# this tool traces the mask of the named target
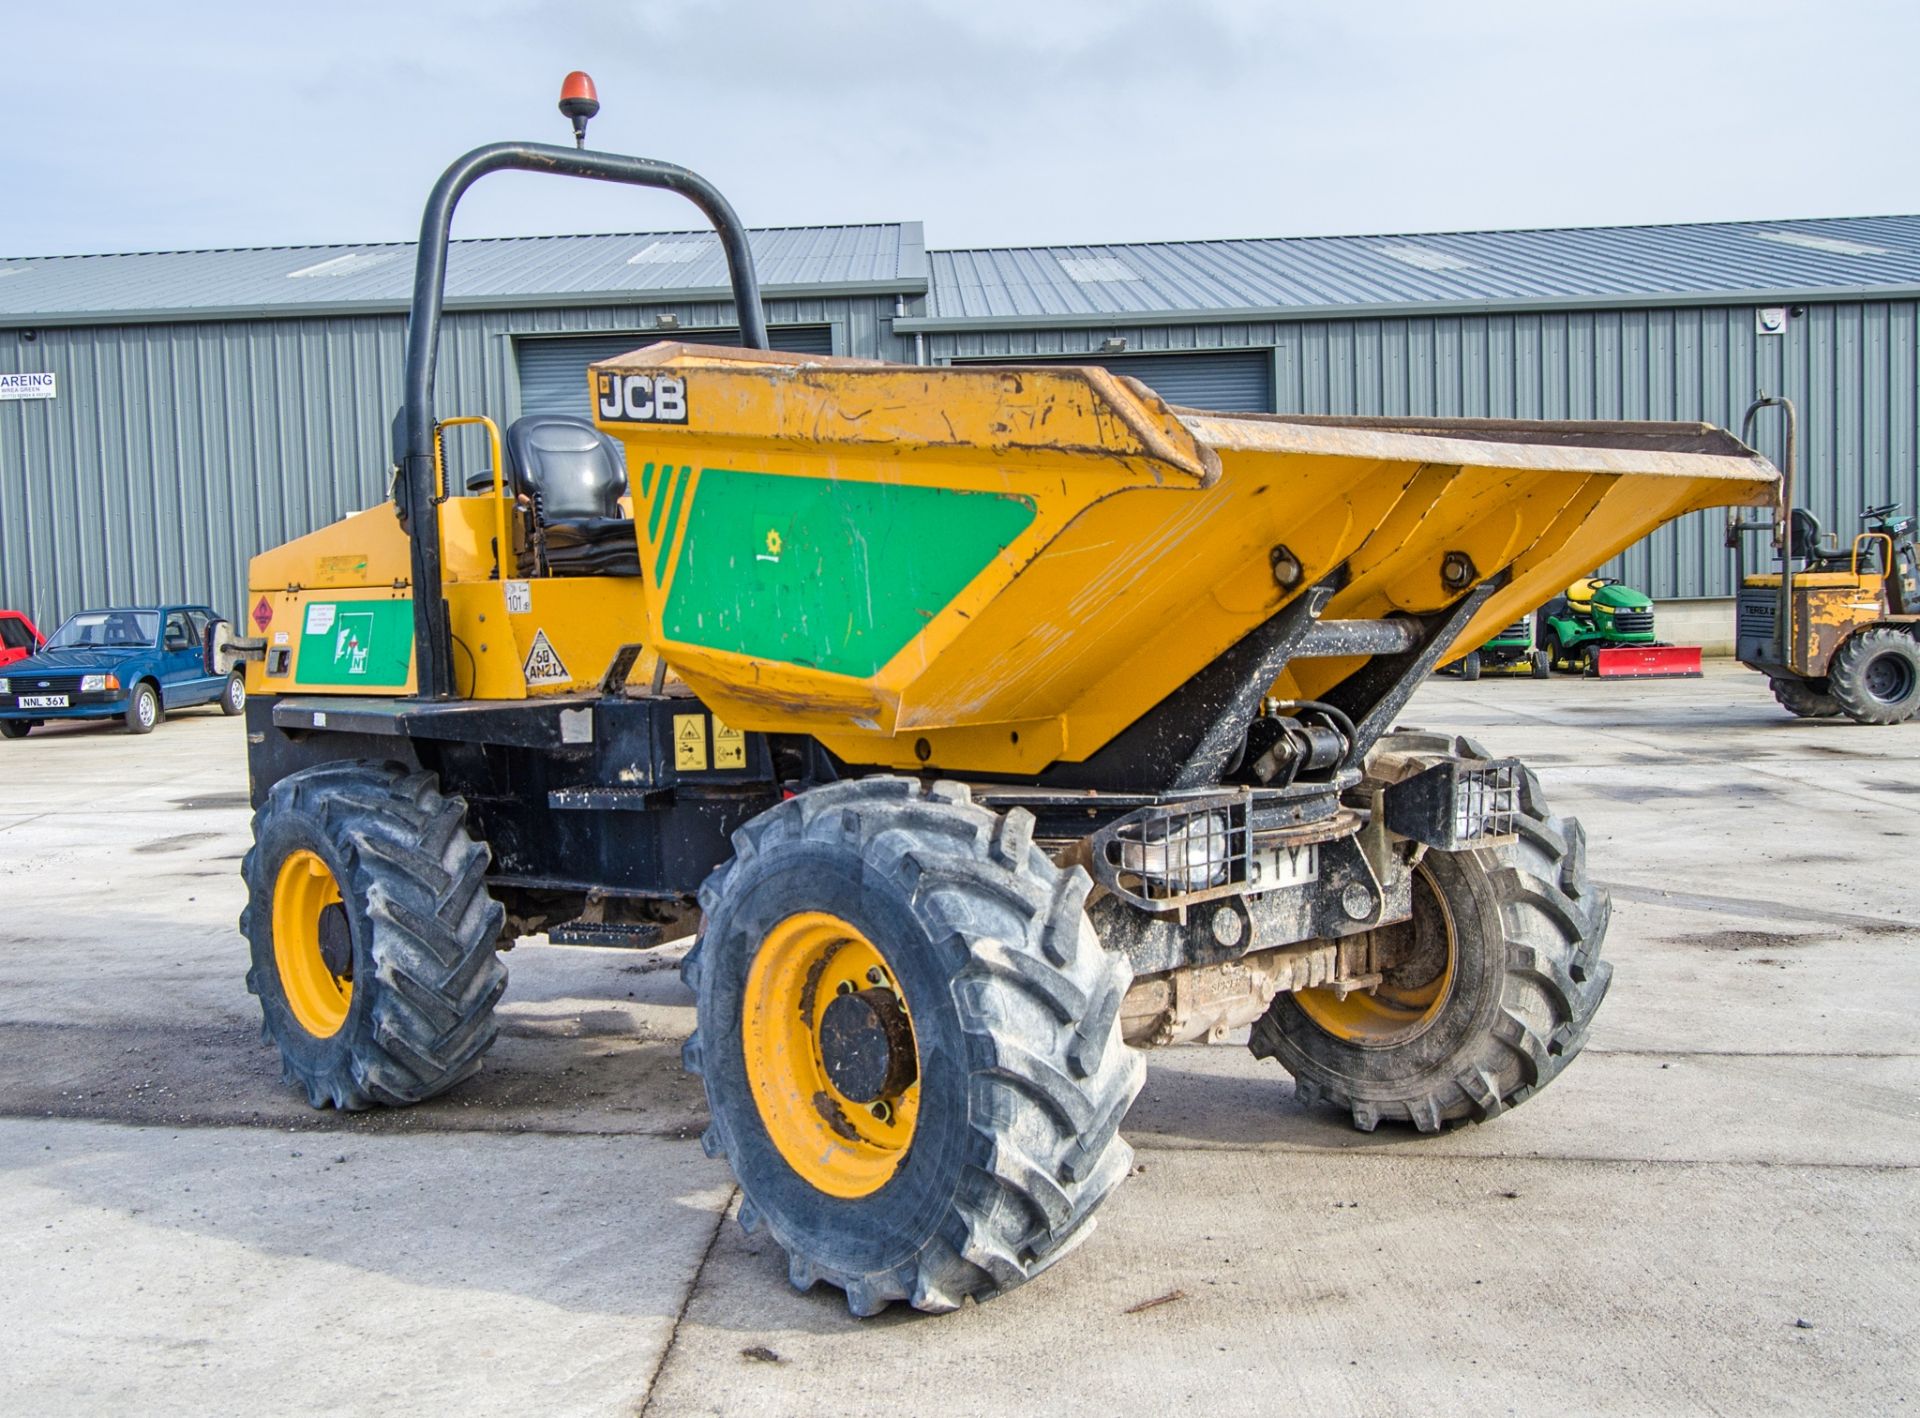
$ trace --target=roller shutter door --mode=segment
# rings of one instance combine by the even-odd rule
[[[620,355],[663,339],[678,339],[696,343],[738,346],[741,342],[737,328],[717,331],[669,332],[652,331],[558,338],[522,338],[516,342],[521,414],[546,413],[590,415],[585,367],[593,362]],[[785,351],[828,355],[832,353],[831,326],[774,326],[769,332],[772,347]]]
[[[1143,382],[1171,404],[1228,412],[1273,412],[1270,350],[1259,350],[1111,356],[1078,356],[1070,358],[1011,358],[993,363],[1098,365]]]

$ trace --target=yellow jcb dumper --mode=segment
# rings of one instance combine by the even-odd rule
[[[739,1177],[742,1221],[785,1249],[794,1285],[834,1284],[861,1315],[898,1301],[937,1311],[1008,1290],[1069,1251],[1131,1164],[1120,1127],[1144,1077],[1144,1049],[1252,1027],[1252,1048],[1362,1128],[1485,1120],[1535,1094],[1580,1051],[1608,983],[1606,894],[1589,881],[1580,825],[1551,812],[1532,772],[1461,737],[1393,727],[1421,680],[1673,516],[1773,497],[1771,466],[1713,427],[1279,418],[1171,408],[1141,384],[1097,368],[927,368],[771,353],[745,235],[720,194],[684,168],[585,150],[503,143],[461,158],[435,188],[423,226],[396,453],[396,498],[255,559],[248,687],[255,844],[246,861],[252,987],[289,1076],[315,1106],[407,1105],[435,1096],[480,1068],[506,977],[497,951],[520,936],[647,947],[699,933],[681,968],[698,1008],[684,1062],[703,1079],[712,1116],[703,1143]],[[658,344],[592,367],[579,419],[522,419],[472,486],[442,469],[431,390],[449,217],[471,180],[507,167],[679,190],[710,216],[726,249],[746,350]]]

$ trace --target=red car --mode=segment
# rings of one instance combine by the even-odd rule
[[[0,668],[26,658],[38,650],[44,639],[31,620],[18,611],[0,610]]]

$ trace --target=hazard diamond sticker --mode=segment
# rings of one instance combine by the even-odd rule
[[[273,612],[268,599],[263,595],[251,614],[252,618],[263,634],[272,620]]]
[[[523,666],[525,682],[531,686],[571,682],[571,676],[542,629],[536,633]]]

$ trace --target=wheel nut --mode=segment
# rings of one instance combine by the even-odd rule
[[[874,1103],[870,1110],[873,1116],[882,1123],[887,1123],[892,1120],[893,1112],[889,1104],[883,1100]]]
[[[887,977],[881,969],[877,967],[870,967],[866,974],[866,978],[870,984],[878,986],[887,984]]]

